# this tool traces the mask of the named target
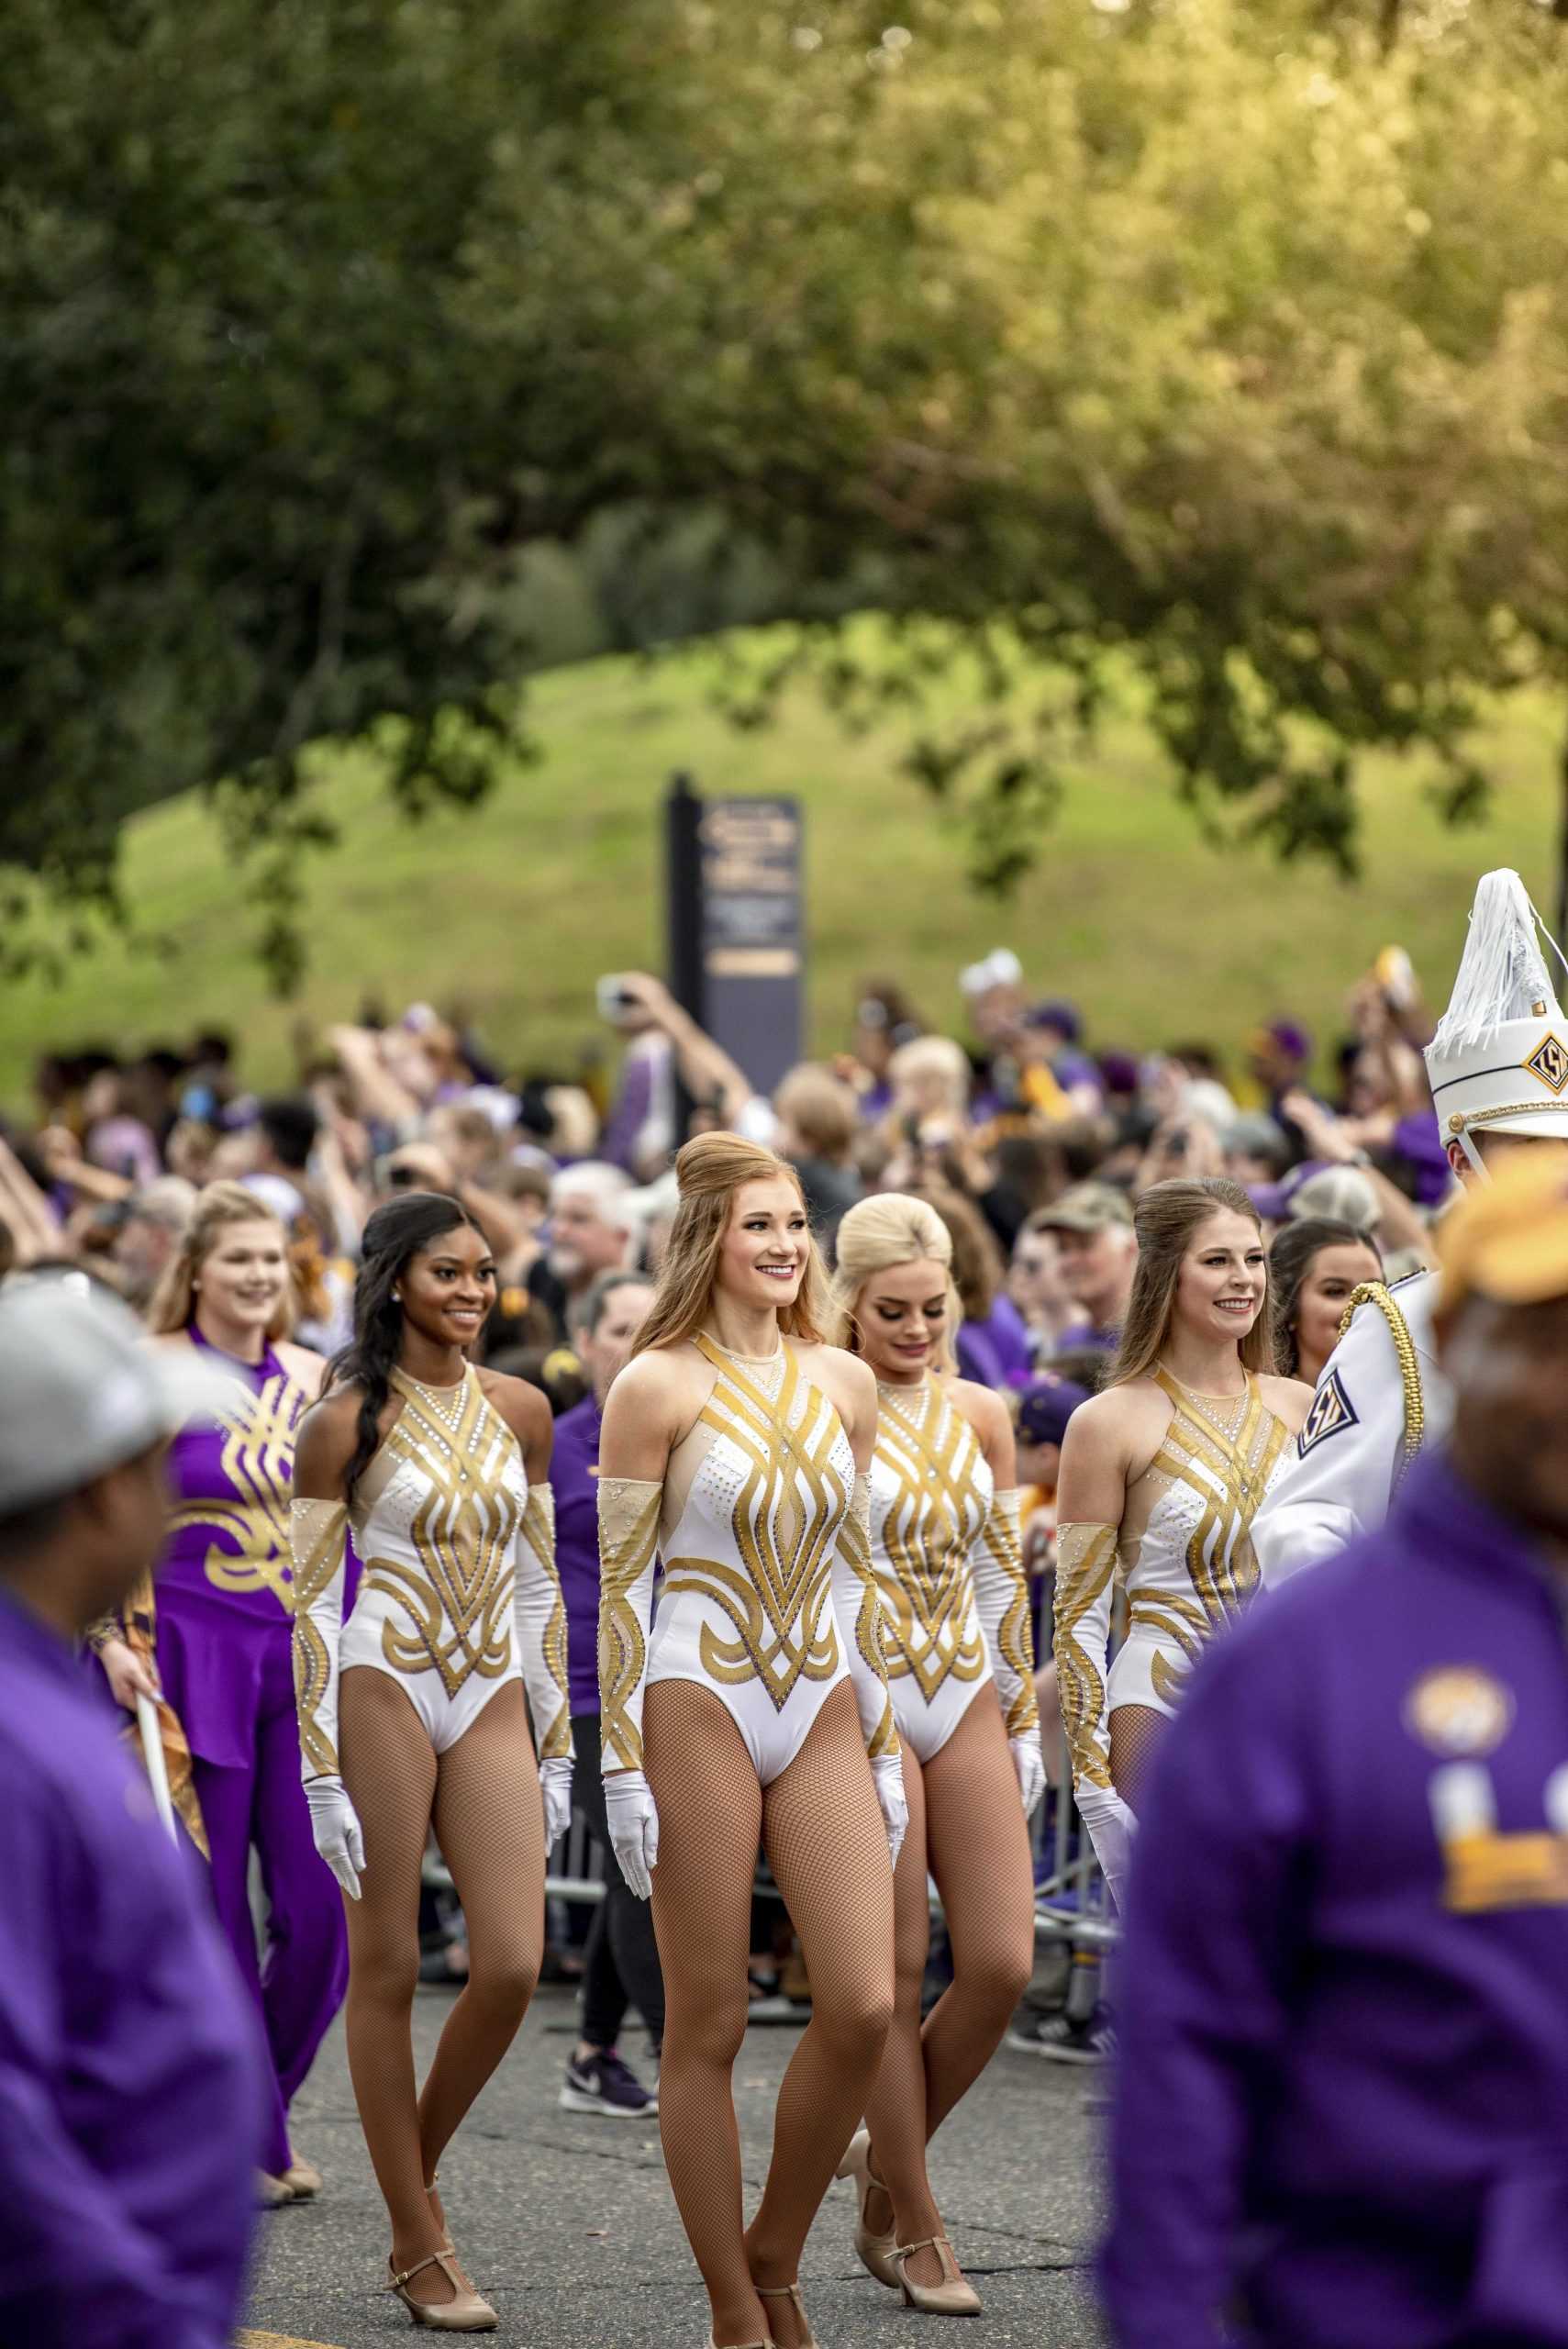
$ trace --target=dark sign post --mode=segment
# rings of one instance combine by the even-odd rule
[[[801,1055],[803,980],[802,821],[798,802],[785,797],[726,797],[703,801],[684,775],[673,778],[665,808],[669,851],[670,982],[673,994],[742,1068],[760,1093],[769,1093]]]

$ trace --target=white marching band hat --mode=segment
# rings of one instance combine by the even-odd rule
[[[1542,935],[1562,963],[1563,956],[1539,917],[1517,872],[1502,869],[1484,874],[1476,890],[1465,947],[1447,1010],[1424,1054],[1442,1139],[1459,1142],[1474,1168],[1483,1171],[1475,1137],[1489,1131],[1568,1139],[1568,1025],[1541,950]]]

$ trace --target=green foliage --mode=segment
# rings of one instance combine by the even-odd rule
[[[1568,145],[1562,28],[1528,0],[908,0],[897,24],[884,1],[400,0],[399,6],[13,0],[0,95],[0,932],[38,941],[23,904],[107,901],[125,814],[172,786],[220,780],[236,853],[258,852],[273,965],[290,974],[299,854],[323,829],[302,748],[377,728],[395,798],[410,810],[474,797],[523,736],[516,685],[561,548],[611,544],[617,641],[645,640],[748,607],[795,616],[795,640],[732,678],[736,711],[754,718],[801,673],[860,719],[903,708],[912,770],[968,816],[977,877],[1012,886],[1036,853],[1109,650],[1140,675],[1162,753],[1207,826],[1354,865],[1359,757],[1373,744],[1425,751],[1451,811],[1473,813],[1485,782],[1469,746],[1479,694],[1563,670],[1568,640]],[[869,661],[839,618],[858,598],[895,617],[897,648]],[[973,706],[934,713],[930,687],[963,654]]]
[[[311,796],[339,840],[305,861],[299,917],[313,953],[294,1002],[269,1001],[255,953],[267,912],[239,888],[213,814],[195,791],[132,819],[125,839],[125,887],[159,953],[109,933],[51,985],[40,974],[9,983],[0,1029],[0,1105],[23,1106],[33,1055],[101,1040],[128,1050],[217,1023],[237,1035],[247,1082],[265,1089],[292,1078],[297,1019],[324,1030],[374,998],[394,1017],[410,998],[465,1008],[506,1066],[573,1074],[584,1047],[614,1051],[592,1005],[601,973],[657,963],[663,951],[658,798],[673,768],[689,765],[705,792],[795,793],[805,810],[809,1040],[817,1052],[842,1049],[866,977],[898,976],[928,1019],[962,1032],[958,971],[1002,942],[1017,947],[1039,992],[1077,998],[1098,1044],[1140,1049],[1207,1035],[1233,1054],[1260,1018],[1288,1011],[1327,1044],[1341,1029],[1346,989],[1385,943],[1403,942],[1434,998],[1445,1001],[1479,868],[1516,864],[1543,907],[1552,892],[1546,841],[1563,697],[1523,693],[1485,712],[1477,745],[1497,788],[1480,829],[1455,834],[1428,810],[1417,763],[1375,751],[1364,762],[1364,882],[1350,884],[1307,859],[1280,868],[1268,846],[1206,841],[1176,797],[1127,663],[1106,664],[1094,754],[1067,754],[1054,829],[1003,910],[961,885],[961,811],[924,805],[897,768],[904,714],[896,707],[851,739],[807,683],[782,690],[775,725],[738,734],[714,706],[714,685],[726,659],[765,662],[780,634],[693,648],[652,667],[636,656],[581,663],[537,678],[529,692],[537,764],[500,761],[495,787],[476,810],[438,807],[416,829],[387,807],[384,765],[368,747],[314,756]],[[932,721],[956,729],[977,687],[963,662],[929,686]],[[846,649],[870,671],[879,664],[884,631],[857,623]]]

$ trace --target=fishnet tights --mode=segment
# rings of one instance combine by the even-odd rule
[[[834,1688],[791,1765],[763,1791],[736,1725],[717,1696],[694,1682],[660,1681],[647,1690],[644,1720],[645,1765],[660,1813],[660,1858],[653,1876],[653,1915],[666,1988],[666,2023],[660,2086],[661,2132],[672,2188],[712,2303],[714,2339],[720,2346],[774,2339],[788,2349],[806,2338],[789,2301],[759,2299],[755,2286],[795,2282],[806,2234],[861,2115],[880,2059],[893,2004],[893,1899],[886,1839],[866,1762],[851,1686]],[[740,2145],[731,2090],[732,2067],[745,2033],[751,1889],[760,1835],[803,1947],[814,2007],[780,2089],[770,2171],[755,2220],[743,2232]]]
[[[499,1689],[457,1743],[438,1758],[406,1694],[392,1676],[372,1667],[353,1667],[341,1675],[339,1744],[345,1785],[362,1825],[366,1860],[359,1902],[346,1901],[350,1956],[346,2022],[350,2074],[368,2150],[393,2225],[393,2260],[399,2270],[446,2243],[444,2215],[427,2190],[442,2152],[516,2035],[537,1982],[543,1944],[543,1809],[520,1683]],[[448,2018],[423,2091],[416,2095],[410,2014],[418,1975],[420,1871],[428,1831],[432,1824],[464,1912],[470,1959],[470,1975]],[[413,2281],[413,2295],[434,2306],[451,2299],[451,2286],[433,2267]]]
[[[893,2227],[899,2243],[923,2243],[944,2232],[927,2176],[926,2148],[940,2124],[977,2078],[995,2052],[1032,1974],[1034,1949],[1033,1875],[1029,1834],[1000,1709],[990,1688],[980,1689],[948,1742],[923,1767],[905,1742],[904,1776],[911,1819],[895,1877],[896,1997],[893,2024],[866,2117],[872,2138],[873,2173],[888,2192],[870,2196],[866,2223],[877,2233]],[[938,1882],[953,1961],[953,1979],[922,2026],[920,1996],[930,1940],[927,1868]],[[939,2254],[928,2248],[907,2264],[911,2281],[939,2284],[942,2274]]]
[[[1152,1756],[1168,1724],[1167,1716],[1151,1707],[1133,1704],[1116,1707],[1109,1715],[1109,1765],[1115,1789],[1136,1813],[1138,1809]]]

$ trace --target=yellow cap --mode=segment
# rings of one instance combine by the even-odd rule
[[[1506,1162],[1495,1179],[1475,1184],[1446,1219],[1442,1228],[1440,1308],[1448,1311],[1473,1293],[1509,1304],[1529,1304],[1568,1295],[1568,1171],[1556,1150],[1540,1152],[1521,1152],[1517,1160]]]

